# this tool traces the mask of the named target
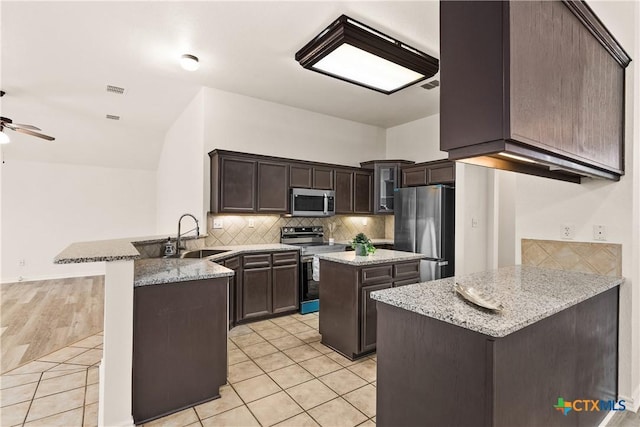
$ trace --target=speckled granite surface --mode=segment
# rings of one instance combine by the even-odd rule
[[[355,251],[339,252],[332,252],[317,255],[319,259],[357,266],[372,265],[393,262],[416,260],[425,258],[425,255],[408,252],[390,250],[378,249],[376,252],[367,256],[356,256]]]
[[[74,243],[70,245],[54,258],[54,263],[59,264],[111,261],[131,260],[140,259],[140,253],[132,244],[149,243],[158,243],[167,241],[167,235],[163,236],[154,236],[107,240],[99,241]],[[252,245],[221,246],[207,247],[205,249],[225,250],[226,252],[209,257],[209,259],[218,260],[249,252],[263,252],[276,251],[299,250],[300,248],[296,246],[277,244],[256,244]],[[195,235],[190,237],[185,237],[185,240],[194,239]]]
[[[291,250],[299,251],[301,247],[276,243],[274,244],[260,244],[244,245],[222,246],[216,246],[206,247],[202,249],[224,250],[225,252],[208,257],[209,260],[217,261],[245,253],[260,252],[292,251]]]
[[[513,266],[490,271],[427,282],[379,291],[370,294],[373,299],[401,308],[493,337],[503,337],[516,331],[623,283],[624,279],[612,277],[524,266]],[[503,304],[504,310],[499,314],[484,310],[464,301],[453,289],[454,282],[473,287]]]
[[[393,245],[394,243],[394,239],[376,238],[369,239],[373,245]],[[351,244],[351,240],[343,240],[339,241],[334,242],[340,244],[345,244],[349,245]]]
[[[134,261],[134,287],[154,285],[195,280],[234,276],[234,271],[208,260],[200,259],[181,259],[171,258],[161,259],[146,259]]]

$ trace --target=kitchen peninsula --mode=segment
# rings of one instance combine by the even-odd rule
[[[420,280],[420,261],[425,255],[406,252],[381,249],[367,256],[356,256],[355,251],[326,253],[317,255],[320,262],[320,292],[319,331],[322,336],[322,343],[332,348],[352,360],[373,352],[376,348],[376,304],[370,297],[371,292],[415,283]]]
[[[377,424],[383,426],[403,425],[408,426],[469,425],[485,426],[599,425],[607,411],[577,412],[565,416],[554,407],[558,400],[591,399],[614,402],[617,398],[618,353],[618,294],[623,278],[521,266],[517,266],[374,292],[370,297],[378,301],[377,382]],[[472,287],[500,302],[504,308],[499,314],[481,309],[463,300],[454,291],[454,283]]]
[[[134,263],[142,257],[134,244],[166,242],[166,236],[156,236],[73,243],[55,257],[54,262],[60,264],[91,262],[105,262],[104,341],[103,358],[100,365],[99,425],[133,425],[132,394],[132,369],[134,365],[134,287],[137,295],[151,296],[168,290],[180,292],[183,287],[194,286],[206,293],[213,290],[218,300],[222,297],[223,315],[216,317],[216,326],[226,326],[227,280],[234,275],[232,270],[221,266],[208,259],[148,259]],[[298,247],[276,244],[209,248],[222,252],[214,257],[217,262],[224,257],[256,252],[297,251]],[[217,289],[203,290],[201,284],[212,279],[209,284]],[[155,417],[147,413],[138,418]],[[216,397],[209,390],[208,399]]]

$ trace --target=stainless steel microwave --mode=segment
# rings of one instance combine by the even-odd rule
[[[292,216],[319,217],[323,217],[335,215],[335,192],[332,190],[320,190],[300,188],[291,188],[291,212]]]

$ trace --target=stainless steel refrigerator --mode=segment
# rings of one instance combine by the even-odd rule
[[[421,281],[433,280],[454,275],[455,235],[455,188],[441,184],[421,187],[401,188],[395,190],[394,227],[394,249],[399,250],[424,254],[428,257],[421,263]]]

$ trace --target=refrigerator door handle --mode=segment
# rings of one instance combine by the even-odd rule
[[[450,263],[447,261],[440,261],[436,264],[439,266],[446,266]]]

